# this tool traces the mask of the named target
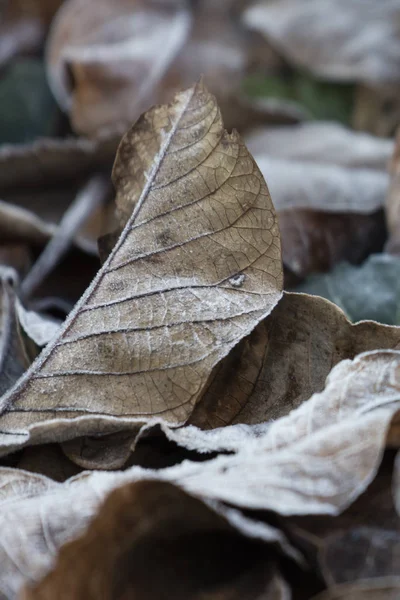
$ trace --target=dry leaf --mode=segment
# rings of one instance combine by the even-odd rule
[[[251,509],[271,509],[283,515],[339,514],[364,491],[376,475],[389,431],[389,441],[398,445],[399,437],[393,417],[398,410],[400,402],[398,377],[400,352],[390,351],[364,353],[353,361],[344,361],[335,367],[329,377],[324,392],[315,395],[287,417],[274,422],[260,436],[245,440],[237,453],[200,463],[187,462],[172,468],[154,471],[133,467],[123,472],[102,472],[84,473],[60,485],[46,478],[13,469],[1,469],[0,517],[2,533],[0,548],[2,564],[7,565],[3,570],[0,588],[7,597],[24,583],[36,580],[48,571],[54,558],[55,550],[81,532],[105,495],[123,484],[145,479],[156,479],[176,483],[189,492],[206,499],[222,499],[231,505]],[[215,509],[245,535],[278,544],[291,556],[296,557],[281,534],[266,525],[249,519],[236,510],[226,510],[219,504]],[[21,524],[29,520],[31,535],[27,538]]]
[[[30,443],[60,441],[88,434],[108,433],[138,427],[157,415],[176,425],[186,421],[200,398],[212,368],[271,311],[280,298],[282,274],[278,228],[274,211],[264,180],[237,133],[229,135],[224,131],[216,100],[200,84],[178,95],[171,106],[156,107],[144,115],[121,142],[113,174],[121,219],[131,215],[114,249],[93,282],[67,319],[58,336],[45,349],[32,367],[2,401],[0,445],[3,455]]]
[[[84,473],[62,483],[21,470],[1,468],[0,473],[1,490],[0,499],[0,519],[2,530],[0,542],[0,555],[2,567],[0,575],[0,591],[7,599],[15,598],[24,584],[34,585],[53,568],[57,558],[57,551],[67,542],[85,533],[87,526],[97,513],[101,504],[111,491],[127,483],[126,491],[130,489],[129,483],[155,475],[142,469],[132,469],[129,477],[122,473]],[[204,524],[208,520],[221,529],[237,532],[248,539],[248,548],[261,542],[280,549],[289,556],[298,559],[298,555],[281,532],[264,523],[246,518],[239,512],[215,503],[211,505],[201,505],[198,500],[188,498],[183,492],[159,482],[154,482],[154,490],[170,489],[174,502],[160,505],[158,512],[161,517],[164,509],[168,520],[168,510],[175,511],[174,507],[179,501],[188,507],[188,511],[178,510],[177,516],[182,519],[183,526],[191,527],[194,535],[201,525],[200,516]],[[157,514],[152,510],[149,514],[142,514],[143,520],[156,519]],[[113,539],[118,542],[118,533],[106,525]],[[132,486],[134,492],[142,486],[149,488],[148,484],[140,483],[138,487]],[[132,494],[128,492],[129,505],[132,509]],[[119,531],[123,537],[127,532],[126,527]],[[119,521],[118,513],[113,516],[113,522]],[[124,492],[117,492],[117,497],[124,498]],[[141,501],[144,511],[149,503]],[[130,534],[127,544],[135,541]],[[243,562],[243,553],[239,552],[238,558]],[[108,553],[102,558],[106,561],[111,557]],[[95,553],[101,548],[95,543]],[[26,536],[26,526],[31,534]],[[77,571],[72,579],[77,580]],[[113,542],[109,539],[108,547]],[[85,563],[80,559],[80,566]],[[95,521],[94,530],[98,527]]]
[[[355,358],[358,354],[378,348],[386,349],[400,349],[400,329],[369,322],[352,325],[337,306],[319,297],[286,293],[281,301],[268,318],[256,328],[250,336],[241,342],[217,368],[206,392],[189,421],[203,428],[218,427],[231,423],[257,424],[286,415],[315,393],[321,391],[332,368],[342,360]],[[209,451],[224,449],[236,449],[232,446],[210,447]],[[214,436],[217,441],[220,433],[223,437],[223,430]],[[174,433],[179,436],[180,430]]]
[[[215,368],[209,379],[207,387],[188,422],[198,427],[188,427],[172,430],[162,421],[143,430],[141,435],[154,434],[160,427],[168,439],[191,451],[202,453],[239,451],[247,440],[257,439],[268,430],[270,421],[284,416],[310,398],[312,394],[322,391],[330,371],[336,364],[345,359],[354,359],[358,354],[378,348],[400,350],[400,328],[387,326],[372,322],[364,322],[353,325],[336,305],[322,298],[298,294],[286,293],[272,313]],[[67,456],[85,468],[115,469],[126,463],[135,447],[133,435],[126,431],[115,440],[109,435],[102,440],[78,438],[62,445]]]
[[[91,2],[84,0],[70,0],[64,3],[55,20],[48,43],[47,56],[49,83],[61,107],[72,112],[71,118],[74,129],[81,133],[92,135],[105,127],[115,126],[118,122],[129,123],[135,120],[146,107],[157,99],[156,93],[162,80],[188,37],[191,27],[191,15],[186,0],[149,1],[141,0],[118,0],[111,3],[107,0],[98,0]],[[71,90],[71,74],[73,86]]]
[[[379,85],[386,82],[399,82],[400,44],[398,33],[398,22],[400,15],[400,8],[397,0],[382,0],[378,3],[374,0],[306,0],[300,2],[296,0],[255,0],[245,12],[243,17],[246,25],[261,32],[291,63],[306,68],[316,74],[332,79],[361,81]]]
[[[274,569],[270,552],[261,542],[249,539],[240,534],[226,521],[201,502],[168,483],[144,481],[120,487],[110,495],[85,534],[80,538],[62,547],[53,571],[36,586],[25,591],[20,598],[31,599],[96,599],[139,598],[143,599],[164,598],[207,600],[259,599],[267,588]],[[277,593],[274,598],[283,600],[286,596]]]
[[[42,246],[49,240],[57,228],[53,225],[44,221],[33,213],[25,209],[9,203],[0,200],[0,237],[2,245],[7,242],[11,242],[15,243],[22,242],[29,244]]]

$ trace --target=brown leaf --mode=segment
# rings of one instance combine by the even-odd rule
[[[285,599],[284,589],[279,593],[279,579],[269,582],[274,569],[272,557],[263,543],[243,537],[226,521],[201,502],[168,483],[144,481],[120,487],[110,495],[84,535],[62,547],[54,569],[35,587],[28,589],[20,597],[28,600],[53,598],[112,599],[139,598],[143,599],[166,598],[208,600],[260,599],[272,582],[276,594],[267,598]]]
[[[322,391],[331,369],[342,360],[353,359],[360,353],[377,349],[400,349],[400,329],[372,322],[363,322],[353,325],[336,305],[322,298],[300,294],[286,293],[270,315],[246,338],[239,343],[221,363],[216,366],[208,381],[207,387],[189,419],[188,423],[209,431],[202,431],[190,427],[172,430],[161,421],[162,430],[170,440],[191,451],[202,453],[239,451],[246,439],[253,439],[263,434],[269,427],[268,421],[285,416],[304,402],[313,394]],[[119,438],[116,442],[110,437],[97,440],[76,439],[63,445],[67,456],[85,468],[115,469],[127,461],[135,446],[134,436],[125,431],[122,442]]]
[[[64,544],[82,535],[83,539],[77,542],[78,546],[90,542],[84,531],[97,513],[104,500],[115,488],[126,486],[116,493],[125,506],[124,497],[129,506],[121,521],[121,511],[114,512],[113,501],[109,501],[111,522],[105,523],[101,515],[93,524],[93,533],[97,538],[101,535],[102,543],[93,545],[95,554],[79,560],[73,579],[81,586],[89,582],[86,576],[82,582],[77,580],[78,568],[96,569],[93,559],[102,548],[114,545],[115,555],[119,552],[118,543],[125,537],[125,547],[135,543],[135,529],[125,526],[137,516],[143,524],[147,522],[151,528],[153,519],[157,530],[157,514],[159,524],[166,524],[171,531],[169,519],[175,515],[174,534],[186,526],[194,539],[208,521],[215,530],[227,531],[231,539],[236,537],[245,548],[260,547],[260,541],[268,546],[267,551],[279,549],[292,558],[298,559],[298,555],[280,531],[262,522],[244,517],[240,512],[215,503],[208,505],[189,497],[181,491],[165,483],[155,482],[151,491],[148,482],[130,485],[139,480],[154,478],[154,473],[140,469],[132,469],[129,477],[122,473],[84,473],[62,483],[18,469],[1,468],[0,473],[0,520],[2,531],[0,542],[0,555],[2,568],[0,575],[0,588],[7,598],[14,598],[25,584],[34,585],[54,567],[57,552]],[[258,580],[256,563],[243,564],[242,548],[235,560],[242,562],[236,572],[250,571],[250,577]],[[158,493],[161,489],[170,494],[171,502],[159,502]],[[223,555],[215,560],[216,565],[225,564],[229,574],[233,572]],[[112,568],[111,553],[102,554],[102,559]],[[266,582],[269,578],[268,565],[264,560],[263,567]],[[275,580],[275,587],[286,589],[284,583]],[[143,498],[141,493],[142,489],[150,491]],[[135,513],[130,511],[135,507],[134,498],[138,499]],[[191,551],[196,556],[196,541]],[[158,511],[151,510],[158,502]],[[146,567],[142,575],[150,572]],[[29,527],[29,537],[25,534]],[[66,546],[65,553],[70,554]]]
[[[299,406],[314,393],[322,391],[327,377],[334,366],[344,359],[354,359],[358,354],[378,348],[400,349],[400,329],[371,322],[364,322],[354,325],[349,322],[342,310],[330,302],[318,297],[285,293],[284,297],[269,317],[260,324],[249,337],[242,341],[217,368],[206,392],[190,418],[190,423],[205,428],[213,428],[233,423],[256,424],[283,416]]]
[[[62,484],[21,471],[1,469],[0,523],[1,527],[0,552],[2,563],[7,566],[2,573],[1,590],[15,590],[30,577],[37,578],[49,569],[51,560],[50,548],[58,548],[67,540],[77,535],[96,511],[100,500],[113,489],[124,484],[145,479],[156,479],[176,483],[189,492],[208,500],[214,498],[248,509],[271,509],[283,515],[338,515],[362,493],[376,475],[388,437],[398,445],[399,438],[393,418],[400,405],[397,379],[400,361],[400,353],[395,351],[379,351],[363,354],[353,361],[343,361],[331,372],[324,392],[315,395],[287,417],[274,422],[257,436],[245,439],[236,454],[217,458],[201,463],[188,462],[158,472],[132,467],[124,472],[108,473],[100,472],[84,473]],[[240,531],[251,537],[278,542],[288,555],[295,556],[282,535],[263,524],[242,516],[240,512],[218,506],[218,512]],[[21,544],[21,524],[28,518],[32,535]],[[35,552],[31,551],[30,541],[35,544]]]
[[[74,129],[81,133],[92,135],[105,127],[113,127],[119,122],[127,124],[135,120],[146,107],[157,99],[156,93],[162,80],[188,37],[191,27],[191,15],[186,0],[170,0],[166,2],[138,0],[118,0],[111,3],[107,0],[67,0],[58,14],[51,32],[47,50],[48,74],[51,87],[61,107],[72,112],[71,117]],[[71,73],[74,86],[71,90]]]
[[[216,101],[200,83],[177,96],[173,104],[154,108],[141,118],[121,143],[113,173],[119,212],[123,217],[132,214],[114,249],[93,282],[67,319],[59,335],[49,344],[29,371],[2,401],[0,446],[3,454],[32,442],[60,441],[88,434],[109,433],[128,428],[136,429],[156,415],[175,425],[185,423],[200,398],[212,368],[269,313],[281,297],[282,266],[280,256],[279,233],[273,208],[264,180],[237,133],[228,135],[224,130]]]

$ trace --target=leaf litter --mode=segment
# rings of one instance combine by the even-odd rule
[[[388,2],[363,14],[364,29],[354,26],[357,0],[341,10],[341,45],[338,40],[338,6],[309,1],[298,7],[291,2],[158,0],[105,2],[37,1],[6,6],[0,59],[6,66],[1,84],[21,60],[45,72],[59,106],[55,118],[37,105],[41,117],[20,115],[18,135],[29,142],[0,147],[0,388],[2,392],[0,418],[0,596],[6,598],[166,598],[283,600],[397,598],[399,587],[399,414],[400,335],[398,325],[398,142],[376,137],[376,131],[393,134],[397,115],[396,35],[392,20],[397,8]],[[24,107],[34,100],[33,79],[9,92],[24,95]],[[204,72],[206,80],[191,84]],[[342,122],[326,122],[327,114]]]

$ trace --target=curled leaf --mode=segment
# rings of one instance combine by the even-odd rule
[[[172,594],[175,599],[239,600],[243,598],[258,600],[262,594],[275,588],[276,600],[284,599],[284,584],[274,572],[274,567],[267,548],[261,542],[247,538],[237,532],[227,521],[201,502],[168,483],[152,481],[144,481],[126,485],[116,490],[109,496],[85,534],[79,539],[66,544],[60,551],[54,570],[37,585],[25,591],[21,597],[27,600],[60,598],[107,599],[131,597],[168,599]]]
[[[127,134],[120,145],[113,173],[119,213],[127,223],[113,250],[89,288],[69,316],[58,335],[45,349],[32,367],[2,401],[0,452],[4,454],[31,442],[60,441],[88,434],[110,433],[127,427],[136,429],[156,415],[175,425],[185,423],[201,396],[212,368],[271,311],[281,297],[282,273],[278,225],[266,185],[255,163],[237,133],[226,134],[216,102],[201,83],[178,95],[171,105],[152,108]]]

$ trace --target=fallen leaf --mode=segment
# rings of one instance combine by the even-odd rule
[[[58,444],[44,444],[44,445],[28,447],[23,449],[19,457],[16,465],[19,470],[27,471],[33,474],[38,474],[59,482],[63,482],[81,472],[81,469],[67,458]]]
[[[56,227],[50,223],[43,220],[33,213],[23,208],[4,201],[0,200],[0,233],[2,245],[8,242],[18,243],[19,242],[24,242],[30,245],[37,246],[43,246],[51,237],[55,233]]]
[[[188,450],[203,454],[218,452],[238,452],[245,442],[260,438],[269,428],[271,421],[286,416],[317,392],[322,392],[331,369],[342,360],[353,359],[359,354],[376,348],[400,350],[400,329],[366,321],[352,326],[340,308],[322,298],[286,292],[274,311],[229,353],[214,369],[201,398],[187,422],[195,427],[172,429],[163,421],[152,422],[141,431],[140,438],[161,430],[169,440]],[[69,458],[84,468],[96,469],[115,469],[124,465],[136,450],[135,435],[126,431],[115,440],[110,436],[98,439],[77,438],[63,444],[63,448]]]
[[[372,580],[376,578],[394,576],[398,575],[398,567],[400,559],[400,531],[391,529],[386,530],[378,528],[364,527],[356,527],[345,532],[335,534],[327,539],[321,560],[331,579],[331,585],[361,580]]]
[[[17,469],[1,468],[0,473],[1,488],[0,501],[0,519],[2,530],[0,553],[3,568],[0,574],[0,589],[7,599],[16,597],[24,584],[34,585],[55,566],[58,551],[65,543],[85,535],[85,531],[98,512],[104,500],[115,488],[126,487],[116,491],[116,497],[131,509],[135,506],[133,500],[141,496],[140,491],[145,490],[145,496],[137,506],[136,514],[128,515],[120,524],[121,510],[114,513],[112,497],[108,502],[113,523],[105,523],[101,517],[93,523],[93,533],[97,538],[96,529],[102,537],[108,533],[112,536],[105,544],[110,545],[128,532],[126,525],[139,516],[143,525],[157,519],[157,515],[168,525],[169,511],[175,517],[174,534],[186,527],[195,540],[198,531],[209,522],[214,529],[231,532],[230,539],[237,537],[242,540],[246,548],[259,547],[263,542],[266,552],[278,549],[295,559],[299,557],[280,531],[262,522],[246,518],[239,511],[227,508],[217,503],[203,504],[166,483],[139,481],[137,487],[134,482],[154,476],[151,472],[135,468],[131,470],[130,477],[123,473],[84,473],[68,480],[64,483],[58,483],[48,478]],[[152,506],[156,510],[158,492],[164,490],[169,494],[170,501],[161,503],[156,511],[147,512]],[[125,545],[134,544],[136,531],[129,528],[131,533]],[[69,580],[85,585],[89,578],[79,582],[75,565],[75,576]],[[24,535],[22,524],[29,523],[30,536]],[[269,578],[268,565],[264,563],[266,582]],[[95,543],[94,549],[96,553],[105,545]],[[243,561],[243,554],[239,550],[236,560]],[[107,563],[111,557],[109,552],[102,556]],[[87,543],[88,539],[84,536],[78,545]],[[114,523],[118,525],[119,533],[112,527]],[[257,567],[250,562],[246,568]],[[84,566],[84,560],[82,556],[79,565]],[[143,574],[148,573],[148,569],[142,569]],[[191,551],[196,553],[196,544]],[[229,560],[226,566],[230,573]],[[157,551],[155,543],[152,548]]]
[[[166,2],[137,0],[118,0],[111,3],[106,0],[91,2],[84,0],[67,0],[63,5],[56,18],[49,37],[47,51],[48,76],[51,88],[61,107],[72,112],[71,118],[74,129],[78,132],[91,135],[106,127],[113,127],[120,122],[127,124],[135,120],[146,107],[157,99],[156,92],[190,33],[192,18],[186,0],[170,0]]]
[[[336,266],[334,270],[325,274],[312,276],[298,287],[295,290],[324,297],[338,305],[345,313],[350,320],[355,322],[368,319],[392,325],[400,325],[400,307],[399,303],[400,291],[400,258],[384,254],[371,255],[359,268],[345,263]]]
[[[126,485],[116,490],[110,495],[82,537],[63,546],[53,571],[34,587],[26,589],[21,598],[29,599],[66,598],[104,599],[138,597],[145,599],[159,598],[194,599],[260,599],[263,591],[267,591],[274,570],[271,552],[259,541],[242,536],[226,521],[201,502],[168,483],[152,481],[144,481]],[[276,599],[285,599],[275,582]]]
[[[127,133],[120,146],[113,173],[119,215],[128,222],[115,247],[89,288],[68,317],[59,334],[45,349],[31,368],[2,400],[1,429],[1,452],[5,454],[31,443],[61,441],[89,434],[105,434],[130,428],[137,429],[157,414],[173,425],[184,424],[201,396],[212,368],[271,311],[281,297],[282,266],[280,256],[279,233],[273,208],[264,180],[238,135],[225,133],[216,101],[200,83],[177,96],[173,104],[152,109]]]
[[[378,4],[373,0],[306,0],[300,3],[295,0],[256,0],[244,12],[243,19],[247,26],[261,32],[293,64],[329,79],[365,82],[377,85],[399,81],[400,47],[397,26],[400,10],[397,0],[384,0]]]
[[[389,442],[398,445],[399,439],[395,416],[399,408],[398,382],[396,378],[399,369],[400,351],[376,351],[361,355],[353,361],[343,361],[332,370],[323,393],[315,395],[287,417],[271,423],[261,436],[245,440],[236,455],[223,456],[201,463],[187,462],[171,468],[154,471],[133,467],[123,472],[101,472],[83,473],[62,484],[16,469],[1,469],[0,515],[2,532],[0,547],[2,564],[8,566],[2,570],[1,589],[7,596],[18,590],[24,583],[36,581],[54,565],[55,550],[81,533],[97,510],[102,499],[114,488],[140,480],[159,480],[177,484],[188,492],[206,500],[222,500],[235,507],[272,510],[282,515],[338,515],[364,492],[377,473],[385,445]],[[277,544],[293,559],[296,555],[280,531],[258,521],[255,513],[248,512],[246,517],[235,509],[227,509],[222,505],[214,503],[213,508],[239,531],[253,538]],[[28,540],[21,525],[28,517],[31,533]],[[33,553],[30,543],[36,544]]]
[[[332,213],[314,210],[293,209],[278,212],[282,241],[282,255],[285,268],[285,287],[292,288],[308,275],[329,271],[342,261],[347,260],[357,264],[366,259],[370,254],[381,251],[386,237],[385,217],[382,210],[370,214],[344,213]]]
[[[240,23],[240,12],[237,3],[208,0],[193,2],[186,0],[151,1],[137,0],[119,0],[111,4],[105,1],[70,0],[65,2],[54,23],[48,44],[47,57],[49,81],[60,106],[69,113],[74,131],[91,136],[107,127],[112,129],[119,123],[132,123],[149,104],[165,102],[172,94],[187,87],[200,76],[205,75],[209,89],[216,96],[228,129],[233,126],[239,130],[269,122],[296,122],[304,115],[290,105],[280,106],[255,101],[243,94],[242,83],[249,69],[258,67],[262,70],[276,68],[281,62],[276,52],[263,41],[261,37],[246,30]]]
[[[271,315],[260,324],[249,337],[242,341],[216,369],[203,397],[195,409],[189,422],[204,428],[221,427],[230,423],[257,424],[284,416],[307,400],[312,394],[322,391],[330,371],[336,364],[345,359],[354,359],[358,354],[378,348],[400,349],[400,329],[367,322],[352,325],[338,307],[322,298],[286,293]],[[208,450],[235,450],[235,444],[212,448]],[[216,441],[225,439],[221,428],[214,437]],[[173,434],[179,437],[181,429]]]

